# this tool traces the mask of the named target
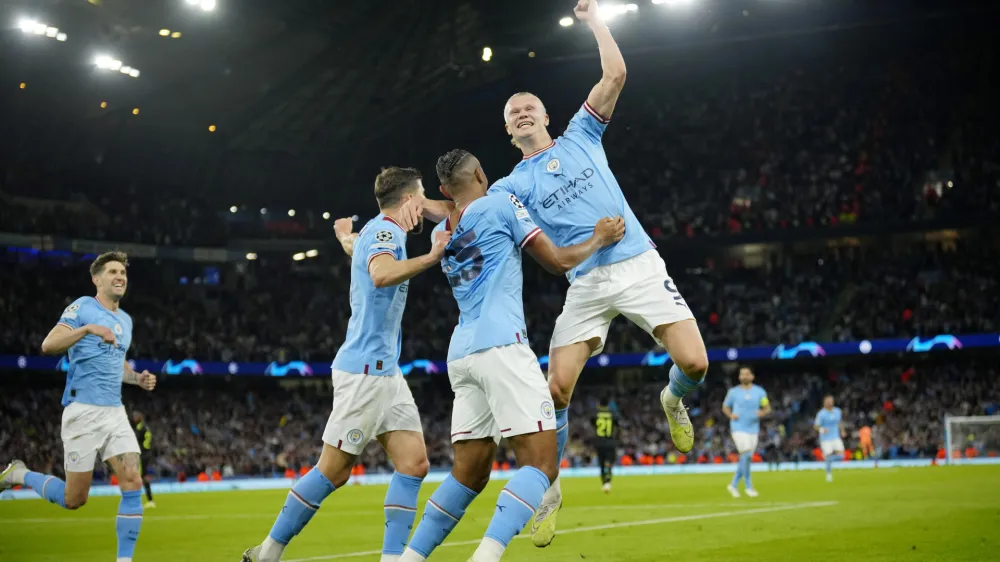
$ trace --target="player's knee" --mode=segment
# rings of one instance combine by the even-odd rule
[[[66,509],[71,510],[76,510],[80,508],[85,505],[88,499],[86,495],[68,495],[64,498]]]
[[[562,409],[568,407],[573,393],[573,386],[564,383],[562,377],[556,376],[551,376],[549,382],[549,389],[556,409]]]
[[[559,469],[557,460],[553,456],[553,459],[540,462],[534,467],[546,475],[550,483],[554,482],[559,474]]]
[[[681,371],[688,377],[695,380],[699,380],[703,379],[708,369],[709,364],[707,354],[698,354],[690,357],[677,358],[677,364]]]
[[[423,455],[418,458],[413,459],[409,461],[396,466],[396,471],[406,475],[422,479],[425,478],[429,470],[429,462],[426,456]]]

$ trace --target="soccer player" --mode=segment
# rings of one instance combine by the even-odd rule
[[[618,420],[616,415],[610,410],[610,400],[606,397],[601,397],[593,422],[596,436],[594,444],[600,469],[603,490],[606,494],[611,492],[612,469],[616,461],[617,453]]]
[[[154,465],[154,458],[152,448],[152,434],[146,421],[143,413],[139,411],[134,411],[132,415],[132,428],[135,433],[137,441],[140,445],[140,473],[143,479],[143,485],[147,501],[144,506],[146,508],[156,508],[151,489],[151,484],[152,474],[148,471]]]
[[[401,321],[406,301],[408,280],[438,263],[450,238],[447,232],[436,233],[430,253],[409,259],[405,248],[407,233],[398,223],[399,207],[407,200],[425,196],[420,174],[415,168],[385,168],[375,179],[375,195],[381,212],[353,236],[343,225],[337,229],[346,252],[352,256],[350,297],[351,311],[345,342],[340,348],[332,365],[334,394],[333,409],[323,435],[323,448],[318,464],[293,486],[273,527],[261,545],[250,548],[243,555],[243,562],[278,562],[288,542],[302,530],[319,508],[324,499],[347,482],[356,459],[372,438],[376,438],[391,459],[395,470],[384,501],[385,525],[381,562],[397,561],[405,548],[415,516],[417,496],[428,466],[420,418],[410,390],[398,367],[402,339]]]
[[[64,449],[65,481],[53,476],[30,471],[22,461],[14,460],[0,475],[0,490],[18,485],[30,487],[41,497],[65,509],[75,510],[83,506],[88,498],[96,459],[98,454],[118,479],[121,495],[116,522],[117,562],[132,562],[143,515],[141,495],[140,449],[121,400],[121,387],[124,382],[151,391],[156,387],[156,377],[148,372],[136,373],[125,360],[132,339],[133,320],[119,305],[127,290],[127,254],[120,252],[108,252],[97,257],[90,267],[91,279],[96,288],[96,297],[80,297],[64,310],[59,320],[42,342],[41,349],[45,355],[69,355],[69,369],[62,403],[64,407],[61,433]]]
[[[769,414],[771,410],[766,392],[763,388],[753,383],[755,375],[749,366],[742,366],[739,372],[739,385],[729,389],[723,403],[723,412],[730,420],[731,435],[740,456],[735,475],[727,488],[732,497],[739,498],[740,494],[738,490],[740,479],[744,480],[745,494],[753,498],[759,495],[753,486],[751,476],[752,457],[757,448],[760,429],[760,418]]]
[[[505,127],[524,157],[511,174],[492,185],[491,191],[515,195],[526,207],[535,223],[560,247],[581,243],[590,235],[591,228],[601,217],[623,216],[626,227],[624,240],[594,254],[567,273],[570,285],[562,313],[557,317],[550,345],[548,377],[556,411],[560,459],[568,437],[568,406],[577,381],[589,357],[602,352],[612,319],[621,314],[653,336],[668,351],[673,364],[669,372],[669,383],[659,395],[676,449],[687,454],[694,445],[693,428],[681,399],[702,383],[708,368],[707,352],[694,317],[666,270],[665,264],[630,208],[608,164],[601,140],[626,79],[625,62],[594,0],[579,0],[573,12],[590,27],[598,44],[603,74],[561,137],[553,140],[547,128],[550,120],[540,99],[529,93],[517,93],[509,99],[504,108]],[[534,545],[546,547],[555,537],[556,516],[562,500],[558,478],[546,495],[531,526]],[[408,223],[418,215],[441,221],[452,211],[447,202],[419,201],[404,214]]]
[[[552,399],[537,360],[528,343],[522,296],[521,249],[525,250],[551,273],[563,273],[624,235],[624,222],[619,219],[601,219],[586,242],[558,249],[535,224],[516,196],[506,194],[486,195],[488,183],[478,160],[466,151],[454,150],[441,157],[436,165],[442,192],[455,201],[455,212],[435,229],[435,237],[452,230],[453,234],[441,263],[461,312],[448,350],[448,373],[455,396],[452,416],[453,470],[426,504],[423,517],[401,562],[423,562],[447,536],[489,481],[491,466],[500,437],[508,438],[520,467],[501,492],[491,521],[470,562],[499,562],[508,545],[532,517],[549,485],[558,473],[555,414]]]
[[[834,406],[834,399],[832,395],[826,395],[823,401],[823,408],[817,413],[814,423],[814,427],[819,434],[820,444],[826,467],[826,482],[833,482],[832,465],[835,455],[843,455],[845,449],[843,439],[845,432],[842,420],[842,412],[840,408]]]

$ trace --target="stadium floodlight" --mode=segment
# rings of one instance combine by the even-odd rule
[[[166,37],[170,35],[171,31],[168,29],[164,28],[159,30],[159,35],[163,37]]]
[[[94,63],[98,68],[107,69],[111,67],[113,59],[109,56],[105,55],[99,55],[95,58]]]
[[[235,214],[238,210],[238,207],[234,205],[229,208],[230,212]]]
[[[138,69],[132,68],[128,73],[130,77],[137,78],[140,76],[140,72]]]
[[[563,27],[569,27],[573,25],[574,25],[574,19],[571,17],[567,16],[562,18],[559,21],[559,25]]]
[[[312,249],[305,252],[306,257],[313,258],[317,257],[319,253],[317,249]]]
[[[293,217],[296,215],[296,211],[293,209],[289,209],[288,211],[288,215],[289,217]]]
[[[214,133],[217,129],[216,125],[212,124],[210,124],[208,128],[208,130],[210,133]]]
[[[638,11],[638,5],[631,3],[629,4],[609,4],[600,6],[601,14],[604,17],[605,21],[610,21],[618,17],[627,13],[634,13]]]
[[[216,0],[201,0],[199,4],[202,10],[208,12],[213,11],[216,7]]]
[[[493,53],[491,48],[487,46],[483,48],[482,55],[482,60],[485,62],[489,62],[492,58]]]
[[[176,39],[182,37],[182,33],[179,31],[175,31],[170,34],[170,36],[171,38]]]
[[[262,215],[266,215],[268,211],[267,208],[261,208],[260,210],[260,214]]]
[[[324,220],[329,220],[331,216],[332,215],[328,212],[324,212],[322,216]]]
[[[58,28],[52,27],[51,26],[45,28],[45,35],[50,38],[55,38],[59,32]]]
[[[102,109],[106,109],[108,107],[108,103],[106,101],[102,101],[100,104],[100,108]]]
[[[67,41],[68,37],[66,33],[62,32],[59,32],[56,36],[57,41],[63,42]]]
[[[125,65],[127,66],[121,66],[118,71],[122,74],[128,75],[132,71],[132,67]]]
[[[305,259],[306,255],[305,253],[299,253],[293,254],[292,259],[295,261],[300,261]]]
[[[139,108],[135,108],[132,110],[132,114],[135,115],[139,115],[140,111]]]
[[[18,22],[17,26],[22,32],[27,33],[32,33],[35,27],[37,22],[34,20],[26,18],[21,18]]]
[[[257,254],[253,252],[250,252],[246,254],[246,259],[250,261],[252,261],[257,259]]]

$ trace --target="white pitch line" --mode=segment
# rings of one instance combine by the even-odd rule
[[[783,506],[691,515],[598,525],[586,527],[578,527],[558,532],[559,535],[638,526],[642,526],[691,521],[744,515],[759,514],[819,507],[829,507],[839,503],[835,501],[826,501],[795,504]],[[289,560],[285,562],[310,562],[322,560],[329,560],[377,555],[381,554],[381,550],[373,550],[359,552],[318,556]],[[438,548],[476,545],[480,543],[481,539],[444,543]],[[529,536],[522,534],[513,538],[524,539]]]
[[[566,512],[608,510],[621,510],[626,511],[685,508],[726,507],[735,507],[744,506],[751,502],[728,502],[726,503],[673,503],[638,505],[590,505],[566,507],[562,510]],[[276,518],[275,512],[249,514],[245,513],[217,514],[161,515],[151,515],[147,512],[144,516],[144,521],[194,521],[199,520]],[[108,517],[74,517],[33,518],[12,518],[8,519],[0,518],[0,525],[22,524],[57,523],[103,523],[108,521]],[[325,517],[348,517],[372,515],[378,512],[369,510],[335,511],[331,510],[318,515]],[[799,505],[789,502],[759,502],[753,501],[753,505],[762,507],[767,506],[782,506]]]

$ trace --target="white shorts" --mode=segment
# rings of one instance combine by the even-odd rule
[[[484,350],[448,363],[448,375],[455,395],[452,418],[452,442],[492,437],[497,443],[501,438],[556,429],[554,408],[547,382],[535,355],[527,344],[513,344]]]
[[[844,444],[842,438],[835,438],[837,439],[825,440],[820,442],[822,453],[825,459],[834,453],[843,454],[845,450]]]
[[[740,455],[746,452],[752,452],[756,451],[758,444],[758,439],[759,435],[757,433],[741,432],[732,432],[732,438]]]
[[[66,472],[81,472],[88,473],[93,471],[99,452],[102,461],[124,453],[140,453],[139,445],[134,432],[129,422],[124,406],[99,406],[74,402],[64,409],[62,416],[61,438],[64,446],[64,467]]]
[[[695,318],[667,273],[664,261],[656,250],[649,251],[617,263],[596,267],[585,275],[576,279],[569,288],[563,310],[556,321],[550,345],[553,349],[600,337],[601,342],[594,355],[601,352],[606,341],[611,321],[620,314],[624,316],[651,335],[656,327]]]
[[[409,388],[402,375],[380,376],[357,374],[334,370],[332,376],[334,391],[333,407],[323,434],[323,442],[352,455],[359,455],[373,438],[392,431],[411,431],[422,433],[422,427],[418,411]]]

